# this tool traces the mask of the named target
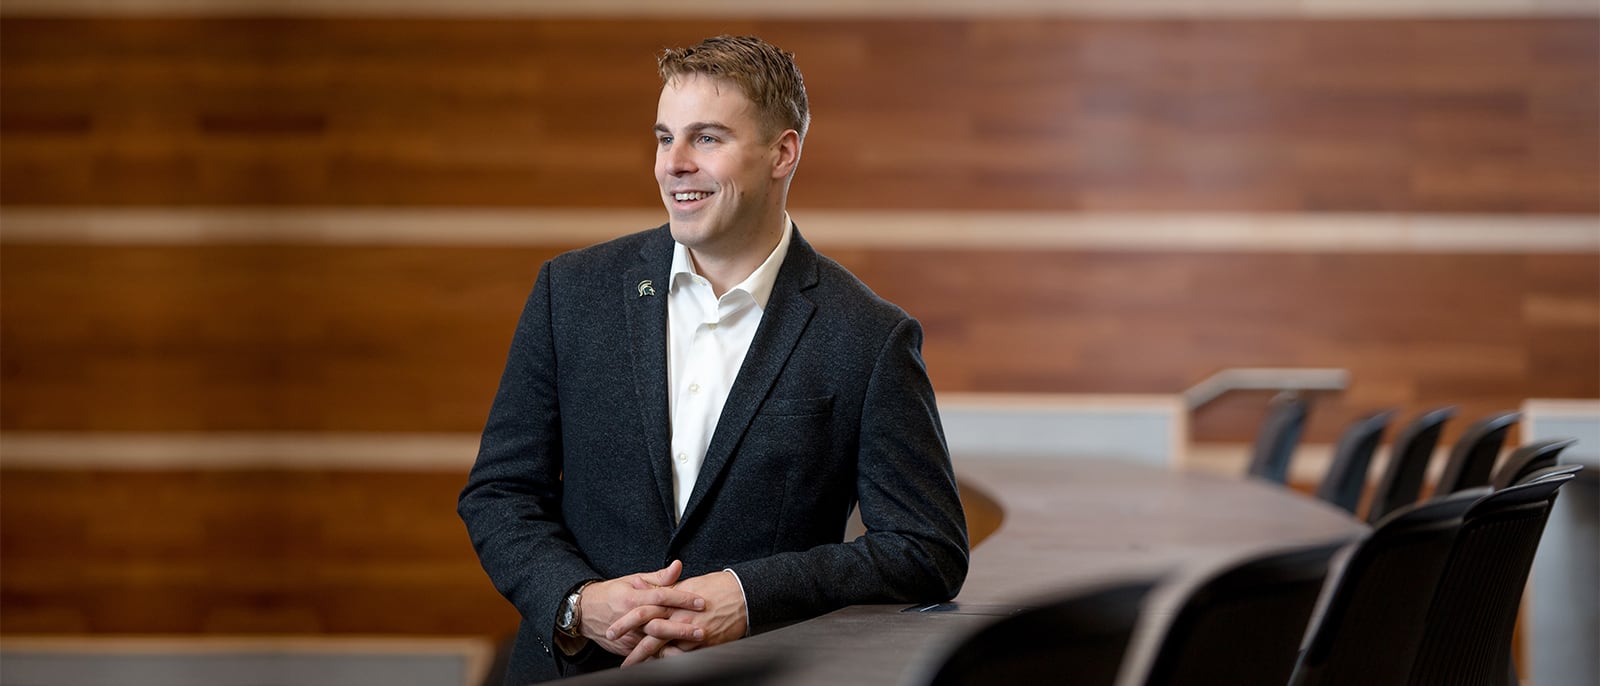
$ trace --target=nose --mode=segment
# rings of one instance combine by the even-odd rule
[[[676,176],[692,173],[698,170],[694,161],[692,146],[675,142],[662,149],[659,154],[663,157],[666,171],[669,175]]]

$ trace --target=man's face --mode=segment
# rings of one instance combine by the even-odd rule
[[[754,104],[731,82],[695,73],[672,78],[663,88],[658,105],[655,173],[670,220],[673,238],[691,249],[727,253],[738,250],[758,234],[776,190],[776,148],[762,133]]]

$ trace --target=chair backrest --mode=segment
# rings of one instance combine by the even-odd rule
[[[1289,463],[1303,431],[1309,410],[1309,402],[1299,395],[1285,394],[1274,398],[1256,438],[1247,472],[1250,476],[1281,484],[1287,483]]]
[[[1560,487],[1573,475],[1552,475],[1538,481],[1497,490],[1478,500],[1465,514],[1424,624],[1424,633],[1407,684],[1466,686],[1504,686],[1511,671],[1511,642],[1525,584],[1553,502]]]
[[[1527,474],[1516,482],[1517,485],[1539,482],[1547,479],[1570,475],[1575,476],[1584,469],[1582,465],[1558,465],[1537,470]]]
[[[1130,662],[1120,683],[1146,686],[1194,684],[1266,685],[1279,686],[1286,683],[1293,669],[1300,641],[1314,608],[1333,555],[1351,542],[1348,538],[1309,546],[1275,551],[1236,563],[1193,587],[1159,635],[1159,644],[1144,664]]]
[[[1070,673],[1072,683],[1109,686],[1114,683],[1146,596],[1156,583],[1151,578],[1092,589],[1021,611],[982,628],[960,641],[946,653],[927,682],[933,686],[1053,683]]]
[[[1490,489],[1480,488],[1404,508],[1384,519],[1354,548],[1337,575],[1331,578],[1289,683],[1293,686],[1328,686],[1348,684],[1403,685],[1408,678],[1423,634],[1424,622],[1465,513]]]
[[[1457,491],[1489,484],[1492,471],[1509,431],[1521,417],[1521,412],[1509,411],[1496,414],[1479,420],[1468,427],[1453,446],[1447,463],[1434,492],[1437,498]]]
[[[1559,454],[1568,447],[1576,443],[1576,439],[1565,438],[1538,441],[1516,448],[1492,477],[1492,485],[1498,490],[1515,484],[1531,473],[1554,466],[1558,463]]]
[[[1366,477],[1372,457],[1394,413],[1391,409],[1371,414],[1354,422],[1344,431],[1335,447],[1333,459],[1316,493],[1319,498],[1352,513],[1356,512],[1365,489]]]
[[[1367,522],[1375,523],[1401,507],[1411,504],[1418,499],[1428,463],[1438,443],[1443,424],[1457,412],[1455,407],[1444,407],[1427,412],[1402,429],[1392,444],[1388,463],[1382,477],[1374,491],[1367,513]]]

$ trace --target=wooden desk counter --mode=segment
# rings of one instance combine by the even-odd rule
[[[789,685],[898,684],[924,679],[936,656],[954,642],[1009,611],[1073,589],[1121,579],[1161,576],[1172,581],[1195,577],[1228,559],[1262,547],[1354,537],[1366,528],[1342,511],[1284,488],[1249,480],[1166,470],[1128,463],[1073,459],[973,459],[956,460],[964,501],[992,500],[1004,510],[1000,527],[973,549],[969,577],[956,601],[963,608],[953,612],[907,613],[905,604],[852,606],[814,619],[729,644],[631,668],[580,677],[574,684],[768,683]]]

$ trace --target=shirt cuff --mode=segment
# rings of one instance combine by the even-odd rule
[[[750,636],[752,632],[751,630],[752,626],[749,610],[748,600],[742,581],[737,573],[732,568],[725,568],[723,571],[730,573],[735,579],[736,583],[739,587],[741,594],[741,598],[745,605],[746,625],[746,637]]]

